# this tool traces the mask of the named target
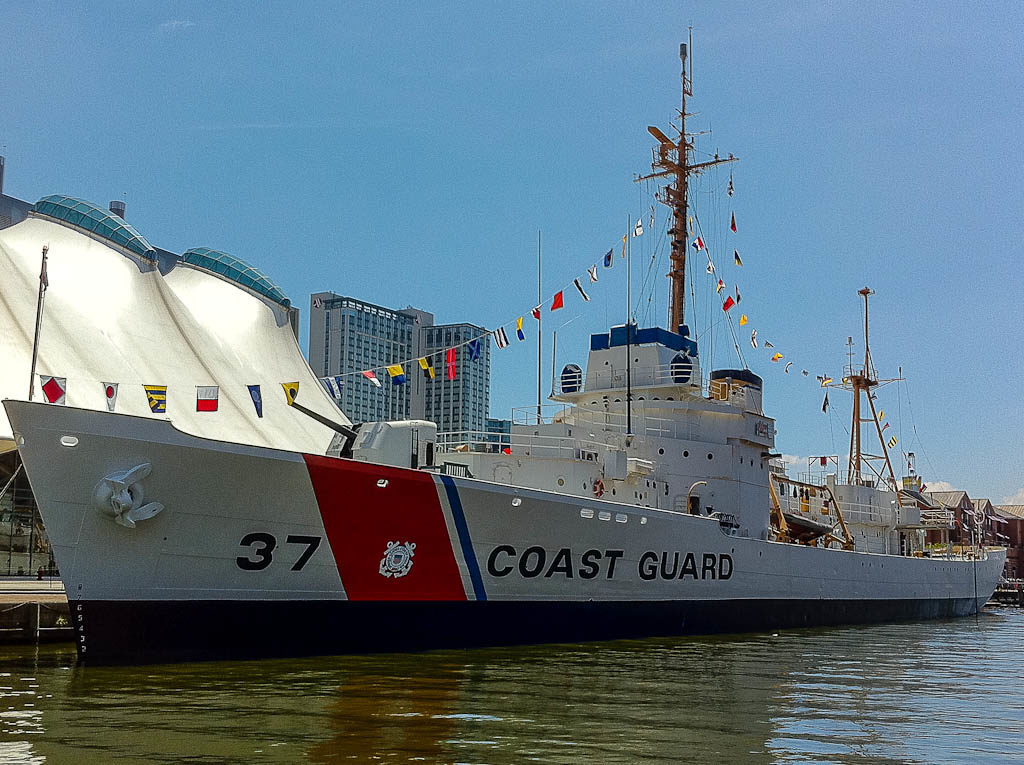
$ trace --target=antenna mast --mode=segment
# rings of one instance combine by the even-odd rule
[[[884,461],[891,487],[897,491],[896,481],[871,389],[885,383],[893,382],[893,380],[878,380],[870,353],[869,340],[868,307],[868,298],[875,292],[866,286],[857,293],[864,298],[864,360],[862,369],[854,371],[852,363],[852,344],[850,354],[851,364],[841,386],[853,391],[853,410],[851,428],[850,457],[848,467],[848,484],[859,484],[862,480],[862,468],[870,466],[872,461]],[[874,423],[882,455],[873,455],[865,453],[862,448],[861,427],[865,423]],[[866,393],[870,417],[861,417],[861,392]],[[885,480],[882,474],[872,466],[872,470],[880,480]]]
[[[692,96],[692,57],[688,76],[687,71],[687,60],[688,50],[692,51],[692,28],[690,28],[688,42],[680,44],[682,90],[678,141],[672,141],[656,126],[649,126],[648,131],[660,144],[654,151],[651,174],[636,178],[635,183],[653,178],[670,177],[672,181],[663,188],[664,193],[656,196],[657,200],[672,209],[673,217],[672,226],[668,233],[671,238],[670,299],[670,331],[677,332],[685,320],[685,281],[686,265],[688,193],[688,178],[690,174],[698,174],[707,168],[738,160],[731,154],[726,158],[719,158],[717,153],[712,161],[696,163],[690,161],[689,152],[695,148],[686,131],[686,96]]]

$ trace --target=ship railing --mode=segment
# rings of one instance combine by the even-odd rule
[[[565,435],[534,434],[518,432],[497,434],[492,432],[467,430],[438,433],[437,448],[440,453],[497,453],[567,459],[579,459],[587,461],[597,461],[607,447],[603,442]]]
[[[633,364],[629,369],[631,383],[634,388],[639,387],[695,385],[698,379],[699,367],[691,363],[670,362],[666,364],[652,365]],[[627,367],[609,366],[589,371],[585,376],[566,372],[556,380],[559,390],[566,393],[576,393],[580,388],[581,376],[586,382],[588,391],[595,392],[625,389],[627,385]]]
[[[553,412],[542,417],[544,425],[563,424],[570,428],[587,429],[588,435],[596,439],[599,431],[610,431],[624,434],[628,431],[637,436],[643,436],[687,440],[699,440],[701,432],[699,417],[666,418],[649,414],[644,400],[636,400],[629,416],[624,412],[609,412],[598,406],[581,405],[572,407],[556,406],[554,410],[542,409],[542,413]],[[525,427],[537,427],[536,407],[521,407],[513,410],[513,425]],[[664,409],[656,408],[658,414],[664,414]]]
[[[564,404],[542,404],[540,409],[541,414],[538,420],[537,406],[522,406],[513,408],[511,421],[513,425],[520,425],[527,426],[541,424],[550,424],[558,421],[567,408]]]
[[[952,530],[955,526],[955,521],[952,509],[943,507],[941,508],[921,511],[921,522],[923,526],[935,529],[947,529]]]

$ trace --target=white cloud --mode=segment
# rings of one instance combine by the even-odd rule
[[[189,20],[171,19],[160,24],[160,29],[163,31],[173,33],[195,26],[194,22]]]
[[[1004,498],[999,504],[1008,505],[1024,505],[1024,488],[1021,488],[1015,493]]]
[[[924,481],[926,488],[925,490],[930,492],[949,491],[957,491],[958,489],[950,483],[945,481],[928,481]]]

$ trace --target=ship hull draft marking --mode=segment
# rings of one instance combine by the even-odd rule
[[[148,463],[144,463],[130,469],[107,474],[93,490],[93,504],[102,515],[127,528],[135,528],[137,522],[150,519],[161,512],[165,507],[159,502],[144,503],[144,491],[141,481],[151,474],[152,466]]]

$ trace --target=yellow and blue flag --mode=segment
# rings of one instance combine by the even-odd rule
[[[406,383],[406,377],[403,368],[400,364],[387,366],[387,371],[391,379],[393,385],[401,385]]]
[[[146,393],[149,406],[153,413],[166,413],[167,395],[167,386],[151,385],[144,385],[144,389]]]

